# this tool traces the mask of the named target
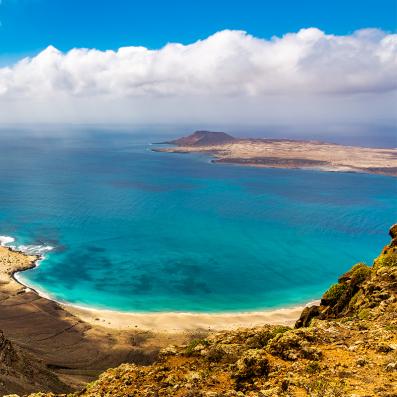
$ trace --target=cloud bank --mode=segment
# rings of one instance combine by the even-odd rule
[[[242,31],[225,30],[189,45],[173,43],[155,51],[144,47],[124,47],[117,50],[73,49],[64,53],[50,46],[34,57],[26,58],[13,65],[0,68],[0,121],[8,123],[19,122],[68,122],[195,123],[245,123],[362,122],[395,121],[395,104],[397,88],[397,35],[374,29],[359,30],[350,35],[340,36],[326,34],[315,27],[267,40],[256,38]]]

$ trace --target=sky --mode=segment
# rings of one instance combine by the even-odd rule
[[[16,0],[0,0],[0,123],[101,123],[227,125],[353,125],[382,125],[393,129],[396,123],[397,47],[397,0],[305,1],[186,1]]]
[[[139,1],[135,0],[3,0],[0,9],[0,20],[2,24],[0,32],[0,52],[3,56],[7,54],[11,56],[19,55],[34,54],[50,45],[64,51],[77,47],[96,48],[101,50],[114,49],[124,46],[141,45],[152,49],[161,47],[170,42],[188,44],[225,29],[246,31],[254,36],[262,38],[270,38],[275,35],[280,36],[288,32],[295,32],[304,27],[316,27],[328,33],[341,35],[350,34],[356,30],[364,28],[379,28],[388,32],[395,32],[397,28],[397,0],[391,0],[281,0],[277,1],[255,0],[203,0],[197,1],[175,0],[162,1],[156,0]]]

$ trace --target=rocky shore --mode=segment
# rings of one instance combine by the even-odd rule
[[[164,143],[172,144],[174,147],[154,147],[152,151],[174,153],[206,153],[214,157],[213,162],[218,163],[227,163],[268,168],[309,169],[338,172],[360,172],[393,176],[397,176],[397,148],[385,149],[347,146],[325,142],[283,139],[237,139],[223,132],[197,131],[193,135]]]
[[[294,327],[265,325],[257,327],[215,332],[202,332],[192,335],[183,343],[169,345],[161,350],[155,362],[150,365],[124,364],[106,371],[95,381],[69,396],[82,397],[113,396],[117,397],[132,396],[220,397],[309,396],[313,397],[362,396],[392,397],[397,395],[397,224],[390,229],[391,243],[385,247],[372,266],[358,263],[325,292],[319,305],[304,309]],[[67,396],[55,393],[31,393],[30,397],[42,397]]]

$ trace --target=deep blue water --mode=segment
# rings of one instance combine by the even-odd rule
[[[315,299],[343,272],[360,260],[369,264],[388,240],[387,229],[397,219],[397,178],[349,173],[330,173],[313,171],[262,169],[209,163],[207,156],[153,153],[148,144],[152,139],[132,136],[86,136],[82,137],[46,139],[36,138],[0,138],[0,235],[13,235],[19,244],[49,244],[55,247],[38,268],[22,273],[25,283],[47,292],[57,299],[78,304],[132,311],[226,311],[271,308],[298,304]]]

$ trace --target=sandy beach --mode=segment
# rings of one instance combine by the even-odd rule
[[[170,332],[193,331],[198,329],[207,330],[225,330],[243,327],[252,327],[267,324],[274,324],[293,325],[298,318],[304,306],[299,306],[292,308],[278,309],[266,311],[260,311],[236,313],[185,313],[171,312],[149,313],[128,313],[106,310],[82,308],[70,305],[61,305],[64,309],[93,325],[98,324],[107,327],[119,330],[125,330],[137,328],[145,330]]]
[[[106,328],[97,323],[93,325],[83,320],[56,302],[41,296],[35,291],[19,283],[13,276],[15,272],[25,270],[34,266],[39,257],[28,255],[14,251],[7,247],[0,246],[0,329],[11,342],[55,372],[61,380],[72,387],[77,388],[94,379],[107,368],[116,366],[124,362],[143,364],[148,364],[155,360],[160,349],[172,343],[183,343],[191,338],[189,334],[180,332],[168,333],[157,332],[149,333],[136,328],[122,331],[110,327],[108,323]]]
[[[54,371],[63,382],[77,388],[93,379],[106,369],[124,363],[148,364],[154,362],[160,349],[171,344],[186,344],[193,338],[213,330],[224,330],[268,324],[281,324],[292,325],[299,317],[302,307],[259,312],[207,314],[202,313],[122,313],[114,311],[83,308],[56,302],[47,296],[18,282],[18,272],[34,267],[41,256],[28,255],[5,246],[0,246],[0,328],[8,339]]]
[[[15,251],[7,247],[0,247],[0,278],[1,282],[0,291],[11,296],[17,295],[32,294],[56,304],[66,312],[93,326],[99,326],[120,331],[138,329],[163,332],[173,332],[190,331],[199,329],[210,330],[217,330],[234,329],[240,327],[251,327],[266,324],[276,324],[293,325],[305,306],[300,306],[270,310],[229,313],[186,313],[180,312],[140,313],[133,313],[91,308],[57,302],[44,292],[38,291],[22,284],[17,273],[32,268],[42,258]]]

